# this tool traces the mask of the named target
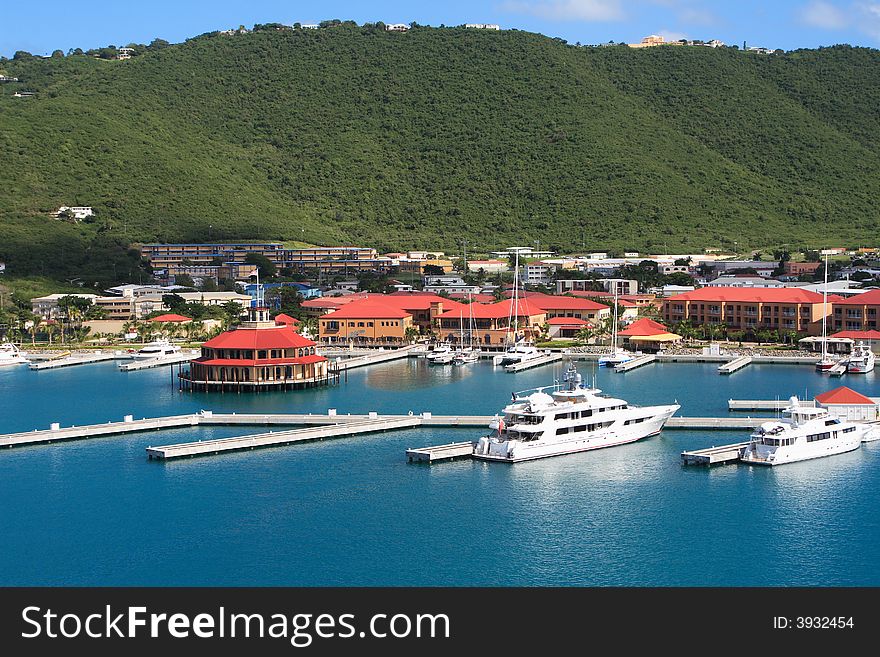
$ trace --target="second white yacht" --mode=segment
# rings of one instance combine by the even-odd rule
[[[792,396],[789,407],[784,410],[782,419],[764,422],[751,434],[749,443],[744,449],[739,460],[751,464],[774,466],[844,453],[858,449],[863,439],[868,440],[875,427],[864,423],[845,420],[830,414],[827,408],[801,406],[797,398]]]
[[[852,373],[867,373],[873,371],[875,364],[875,356],[868,342],[860,341],[854,345],[847,364],[847,372]]]

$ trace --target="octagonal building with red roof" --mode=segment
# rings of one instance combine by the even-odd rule
[[[327,358],[316,353],[316,343],[302,336],[287,325],[279,325],[271,319],[267,308],[258,307],[249,309],[249,318],[239,326],[223,333],[203,344],[200,357],[191,362],[189,370],[180,374],[181,386],[187,390],[204,391],[238,391],[285,390],[329,384],[338,377],[330,370]]]

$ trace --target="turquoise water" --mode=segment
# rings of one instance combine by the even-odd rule
[[[402,431],[169,463],[146,461],[145,446],[258,432],[260,428],[213,427],[138,434],[0,451],[0,585],[880,585],[880,530],[875,497],[880,487],[880,442],[848,454],[774,469],[740,466],[682,468],[680,451],[743,439],[743,432],[672,431],[629,446],[509,466],[466,461],[426,466],[405,464],[405,448],[472,438],[481,431],[445,429]],[[110,363],[39,372],[18,368],[0,369],[0,433],[48,427],[53,420],[68,425],[206,410],[248,412],[433,412],[439,414],[493,414],[509,400],[511,391],[549,383],[562,368],[546,367],[511,375],[483,364],[462,368],[431,368],[422,360],[411,359],[350,372],[347,381],[334,388],[254,395],[178,393],[165,369],[122,374]],[[818,393],[841,384],[801,366],[752,366],[725,378],[710,364],[663,364],[619,375],[582,364],[581,371],[607,392],[640,404],[680,401],[683,415],[726,416],[727,398],[771,398]],[[880,396],[880,386],[873,373],[841,382],[871,396]]]

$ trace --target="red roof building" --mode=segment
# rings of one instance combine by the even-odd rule
[[[859,421],[875,421],[878,417],[878,405],[874,400],[862,394],[847,387],[842,386],[816,396],[815,399],[818,406],[829,410],[829,412],[844,419]]]
[[[730,329],[752,331],[765,329],[787,331],[796,331],[813,335],[821,335],[821,319],[831,311],[832,298],[828,298],[828,305],[824,304],[822,295],[802,288],[764,288],[706,287],[663,299],[662,316],[667,324],[689,320],[693,325],[713,324],[724,325]]]
[[[291,330],[288,325],[278,325],[270,319],[268,308],[251,308],[249,320],[232,330],[224,332],[203,344],[201,356],[190,363],[189,371],[180,373],[181,384],[188,389],[203,391],[254,391],[268,389],[286,390],[328,384],[333,377],[329,371],[327,358],[316,354],[316,343]]]
[[[618,336],[651,336],[665,334],[670,332],[666,326],[648,318],[643,318],[637,320],[625,329],[618,332]]]
[[[861,293],[845,299],[837,299],[833,301],[830,328],[837,331],[843,330],[850,331],[868,331],[880,329],[880,293],[880,289],[876,289]],[[828,301],[832,301],[830,295]]]
[[[191,318],[177,314],[163,314],[150,319],[147,321],[158,323],[184,323],[191,322],[193,318]]]
[[[280,313],[274,317],[275,324],[281,326],[287,326],[292,327],[295,331],[301,322],[297,319],[284,313]]]

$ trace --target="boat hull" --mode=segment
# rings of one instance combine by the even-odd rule
[[[789,458],[773,459],[773,460],[750,457],[751,452],[746,451],[740,459],[744,463],[754,465],[771,466],[776,466],[806,461],[850,452],[859,448],[861,444],[861,439],[848,442],[846,444],[838,446],[823,453],[803,454],[805,455]]]
[[[641,423],[622,426],[614,425],[607,430],[585,436],[574,433],[566,434],[573,437],[564,440],[536,441],[532,444],[519,442],[511,451],[504,452],[499,446],[507,443],[495,443],[487,442],[485,450],[481,452],[480,442],[472,455],[474,459],[485,461],[514,463],[583,452],[629,444],[660,433],[667,420],[677,411],[679,406],[661,407],[651,419]]]

